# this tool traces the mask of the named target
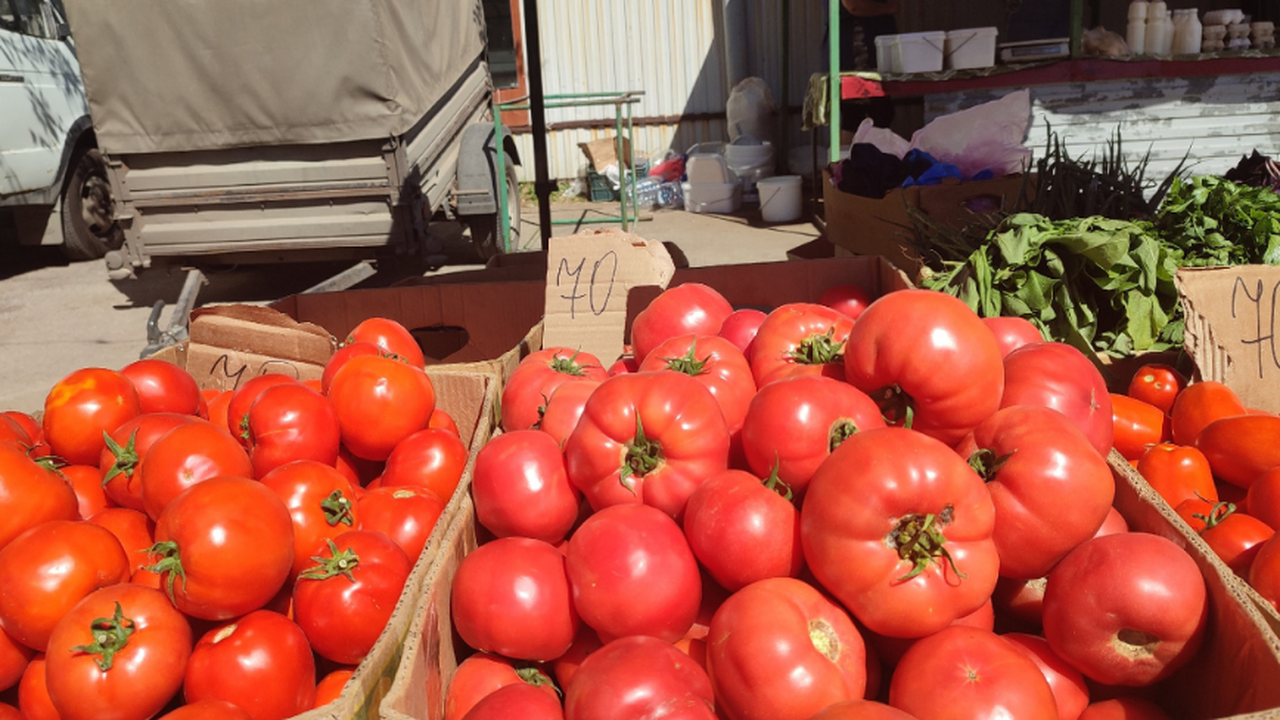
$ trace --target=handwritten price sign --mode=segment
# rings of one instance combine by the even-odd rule
[[[1177,281],[1187,321],[1185,343],[1187,352],[1193,357],[1202,378],[1224,382],[1243,398],[1246,405],[1273,412],[1280,411],[1280,350],[1277,346],[1276,326],[1280,315],[1280,267],[1250,265],[1234,267],[1185,269],[1178,272]]]
[[[674,264],[664,246],[657,241],[647,241],[635,235],[618,231],[597,231],[552,239],[549,250],[544,319],[544,347],[565,346],[593,354],[606,364],[611,363],[622,352],[627,308],[627,293],[632,287],[646,285],[666,287],[674,273]]]

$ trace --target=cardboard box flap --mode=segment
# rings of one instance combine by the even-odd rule
[[[1184,342],[1187,353],[1193,357],[1201,378],[1223,382],[1236,392],[1248,406],[1271,412],[1280,412],[1280,349],[1277,345],[1276,328],[1276,306],[1280,289],[1280,266],[1245,265],[1229,267],[1179,269],[1175,277],[1186,319]]]
[[[249,305],[229,305],[203,308],[191,312],[188,344],[182,352],[181,363],[204,389],[231,390],[253,377],[265,374],[285,374],[300,380],[319,379],[326,363],[336,348],[336,341],[323,328],[307,323],[300,323],[271,308]]]
[[[593,354],[608,366],[622,353],[627,325],[628,291],[636,286],[654,286],[665,288],[675,273],[674,262],[662,242],[646,240],[636,235],[612,230],[593,231],[552,239],[548,256],[544,314],[544,343],[546,347],[565,346]]]

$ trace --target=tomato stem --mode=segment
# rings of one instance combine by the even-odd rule
[[[780,461],[776,460],[769,477],[764,479],[763,483],[764,487],[778,494],[790,503],[793,499],[793,491],[790,485],[781,479],[778,473],[780,468]]]
[[[566,358],[557,356],[552,359],[548,366],[555,372],[560,373],[577,376],[581,376],[585,375],[584,366],[577,362],[577,358],[581,351],[575,351],[572,356]]]
[[[881,389],[874,394],[883,418],[887,424],[911,429],[914,419],[914,400],[899,385],[895,384]]]
[[[1016,450],[997,457],[994,450],[983,448],[975,451],[968,459],[968,464],[986,483],[994,479],[996,475],[1011,458]]]
[[[174,589],[175,575],[182,577],[184,592],[186,588],[185,571],[182,564],[178,544],[173,541],[156,542],[147,552],[149,558],[157,555],[160,559],[143,569],[159,574],[169,573],[167,580],[167,593],[170,600],[174,602]]]
[[[354,584],[355,579],[352,573],[358,566],[360,561],[358,556],[352,548],[339,551],[332,539],[326,539],[329,552],[329,556],[314,556],[310,558],[318,564],[300,573],[298,579],[325,580],[340,575],[344,576]]]
[[[820,334],[811,334],[799,342],[794,350],[789,353],[788,357],[797,364],[818,365],[842,363],[845,341],[836,341],[834,337],[835,327],[828,327],[827,332]]]
[[[325,516],[326,522],[332,527],[340,523],[352,527],[354,520],[352,501],[344,496],[341,490],[335,490],[320,503]]]
[[[909,561],[913,564],[913,569],[898,581],[908,581],[926,570],[930,562],[940,558],[944,559],[961,579],[968,577],[959,570],[953,558],[944,546],[947,541],[941,530],[941,526],[952,523],[955,508],[948,504],[939,515],[913,513],[901,518],[895,527],[886,538],[886,542],[897,551],[901,559]]]
[[[563,696],[563,692],[548,675],[536,667],[530,666],[518,667],[515,671],[517,675],[526,683],[538,687],[549,686],[553,689],[557,696]]]
[[[842,443],[857,433],[859,429],[855,423],[849,418],[840,418],[833,423],[829,431],[828,440],[828,453],[833,452]]]
[[[649,439],[645,434],[640,414],[636,412],[636,434],[631,443],[627,446],[620,473],[620,483],[635,496],[636,492],[634,486],[630,480],[632,476],[643,477],[657,468],[663,461],[662,445],[657,441]]]
[[[1227,518],[1236,512],[1237,508],[1233,503],[1225,501],[1221,501],[1214,504],[1207,515],[1198,513],[1192,514],[1192,517],[1205,521],[1205,526],[1198,532],[1202,534],[1206,531],[1215,527],[1222,523]]]
[[[696,337],[691,343],[689,350],[685,355],[679,357],[669,358],[660,358],[667,364],[667,369],[682,373],[691,376],[695,376],[705,373],[708,360],[698,360],[695,354],[696,348]]]
[[[124,616],[120,602],[116,601],[113,617],[107,618],[97,618],[92,621],[90,628],[94,642],[88,645],[82,645],[71,648],[71,652],[80,652],[102,656],[93,660],[103,672],[109,671],[113,665],[115,654],[127,646],[129,637],[137,630],[135,621]]]
[[[136,444],[137,430],[135,429],[125,446],[120,446],[105,430],[103,434],[106,446],[115,459],[102,481],[103,488],[117,475],[128,475],[132,473],[140,459],[136,450]]]

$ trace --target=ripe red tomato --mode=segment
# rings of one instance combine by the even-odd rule
[[[0,441],[6,440],[16,442],[23,448],[29,447],[43,443],[43,431],[39,422],[29,415],[18,411],[2,411],[0,415]],[[46,452],[37,452],[32,450],[31,457],[40,457],[50,453]]]
[[[1202,642],[1208,606],[1204,579],[1193,559],[1174,542],[1152,534],[1133,532],[1090,539],[1071,552],[1050,573],[1044,599],[1044,635],[1056,653],[1089,678],[1108,685],[1147,686],[1164,678],[1193,657]]]
[[[866,655],[862,636],[845,610],[811,586],[793,578],[772,578],[753,583],[730,596],[714,614],[707,640],[707,666],[716,697],[716,710],[732,718],[765,718],[805,720],[818,711],[835,702],[862,698],[866,689]]]
[[[229,427],[229,404],[235,392],[229,390],[217,392],[211,397],[207,398],[207,413],[202,417],[220,427]]]
[[[85,368],[73,372],[55,384],[46,397],[42,425],[45,438],[55,454],[71,464],[95,464],[104,446],[103,436],[142,412],[138,394],[131,381],[119,372],[100,368]]]
[[[979,317],[964,302],[943,293],[925,290],[895,291],[880,298],[862,315],[849,336],[845,360],[847,380],[877,401],[890,424],[909,423],[911,428],[952,445],[998,409],[1005,382],[999,346]]]
[[[1251,564],[1264,543],[1277,533],[1272,527],[1254,517],[1238,512],[1232,503],[1218,503],[1206,516],[1205,526],[1197,531],[1218,557],[1240,577],[1247,578]]]
[[[1250,486],[1247,492],[1246,503],[1250,514],[1274,528],[1280,526],[1280,469],[1273,469],[1262,474]]]
[[[559,695],[550,678],[536,667],[516,667],[513,661],[491,653],[479,652],[468,657],[459,664],[447,689],[445,703],[444,720],[459,720],[484,697],[507,685],[526,684],[536,687],[558,701]]]
[[[718,333],[724,321],[733,311],[732,306],[719,292],[709,286],[698,283],[686,283],[666,289],[637,315],[631,326],[630,335],[634,356],[638,362],[642,362],[652,350],[669,338],[691,334],[713,335]]]
[[[356,529],[328,542],[328,549],[317,556],[317,563],[299,576],[293,590],[294,617],[318,655],[338,663],[357,664],[369,653],[393,614],[413,565],[402,549],[383,534]]]
[[[332,466],[337,460],[340,437],[340,431],[337,413],[326,397],[304,385],[295,383],[275,386],[264,390],[250,408],[248,418],[250,455],[255,477],[260,478],[272,470],[292,461],[309,460]]]
[[[343,444],[356,456],[371,460],[386,460],[391,451],[401,440],[427,427],[436,402],[434,387],[425,372],[398,361],[376,356],[360,356],[351,359],[336,373],[327,394],[337,412]]]
[[[435,527],[447,505],[447,501],[428,489],[410,486],[398,487],[381,487],[370,489],[356,500],[356,510],[359,521],[356,529],[381,532],[398,545],[406,554],[412,563],[416,563],[422,554]]]
[[[1280,541],[1274,536],[1263,545],[1255,556],[1248,575],[1248,582],[1259,594],[1263,598],[1279,611],[1280,609]]]
[[[1113,445],[1126,460],[1138,461],[1149,447],[1171,440],[1170,420],[1159,408],[1139,400],[1123,395],[1111,393],[1110,397],[1112,406],[1113,432]]]
[[[790,502],[790,492],[776,485],[776,480],[764,481],[742,470],[725,470],[708,478],[689,498],[683,525],[686,538],[693,553],[719,585],[732,592],[759,580],[778,577],[798,577],[804,561],[800,538],[799,510]]]
[[[134,473],[140,478],[144,508],[151,518],[158,521],[161,514],[168,504],[184,491],[213,477],[224,476],[253,478],[253,468],[249,457],[243,448],[228,432],[206,421],[195,419],[170,431],[154,442],[140,461]]]
[[[989,492],[981,479],[951,448],[920,432],[891,427],[860,432],[841,444],[813,476],[801,512],[801,536],[806,560],[815,577],[871,631],[894,637],[920,637],[940,630],[957,618],[974,612],[988,600],[995,586],[1000,562],[993,534],[996,511]],[[859,322],[871,317],[872,307]]]
[[[1238,395],[1224,384],[1213,381],[1203,381],[1189,385],[1178,395],[1170,412],[1172,436],[1173,442],[1180,445],[1196,445],[1196,441],[1201,431],[1215,420],[1245,414],[1246,408]]]
[[[518,683],[502,687],[482,699],[464,716],[465,720],[510,720],[514,718],[525,720],[563,720],[564,714],[558,696],[543,689],[523,683]]]
[[[0,442],[0,550],[19,535],[29,529],[52,520],[74,520],[79,517],[78,500],[72,488],[54,471],[31,460],[23,450],[12,444]]]
[[[811,717],[810,720],[916,720],[912,715],[891,706],[871,700],[848,700],[831,705]]]
[[[653,349],[639,367],[640,372],[671,370],[689,375],[706,387],[718,401],[731,433],[739,432],[756,387],[748,360],[731,342],[715,335],[686,335],[668,339]]]
[[[818,303],[832,308],[847,316],[852,320],[856,320],[875,299],[870,292],[858,285],[852,284],[842,284],[827,288],[819,296]]]
[[[276,373],[270,373],[251,378],[235,389],[227,407],[227,429],[245,448],[249,446],[248,414],[252,406],[259,396],[269,388],[284,384],[298,384],[297,380],[289,376]]]
[[[236,705],[225,701],[217,700],[205,700],[187,704],[161,716],[160,720],[255,720],[248,712]]]
[[[1079,544],[1092,537],[1108,515],[1115,493],[1115,483],[1108,465],[1069,418],[1056,411],[1038,406],[1005,407],[980,424],[956,449],[985,480],[996,510],[993,539],[1000,556],[1000,576],[1029,580],[1045,576],[1054,565]],[[1071,513],[1062,513],[1062,507],[1072,507]]]
[[[571,382],[562,384],[552,392],[546,404],[537,428],[552,437],[561,448],[580,420],[588,399],[598,385],[598,381],[590,380],[579,382]]]
[[[869,662],[873,655],[887,668],[895,668],[907,651],[918,642],[921,638],[904,638],[890,637],[867,631],[866,636],[868,649]],[[956,619],[949,626],[961,626],[972,627],[994,632],[995,620],[994,602],[989,600],[976,611]]]
[[[84,519],[107,507],[116,505],[106,495],[103,489],[102,474],[96,466],[78,465],[67,465],[57,470],[72,488],[77,498],[79,518]]]
[[[1125,696],[1100,701],[1089,705],[1080,716],[1078,720],[1171,720],[1170,716],[1152,701],[1137,697]]]
[[[557,658],[569,648],[580,622],[572,597],[565,556],[549,543],[528,538],[507,537],[486,543],[464,558],[457,571],[451,591],[451,604],[455,628],[466,643],[477,650],[497,653],[513,659],[547,661]]]
[[[120,372],[132,382],[138,394],[142,413],[168,412],[195,416],[204,402],[200,389],[194,378],[184,369],[172,363],[155,359],[142,359],[124,366]]]
[[[1043,637],[1022,633],[1009,633],[1002,636],[1029,657],[1039,668],[1047,681],[1056,701],[1059,720],[1076,720],[1089,704],[1090,693],[1083,676],[1068,663],[1056,654]]]
[[[866,394],[848,384],[826,377],[799,377],[772,383],[761,388],[751,400],[742,430],[742,444],[747,463],[756,476],[766,477],[776,472],[778,478],[790,488],[797,498],[803,497],[811,477],[818,467],[839,444],[856,432],[886,426],[878,407]]]
[[[57,624],[49,642],[46,668],[48,695],[62,720],[144,720],[158,714],[181,687],[184,670],[192,650],[192,633],[187,620],[159,591],[132,584],[117,584],[98,590],[84,598]]]
[[[1036,664],[1012,643],[990,631],[962,626],[952,626],[919,640],[903,657],[893,675],[889,693],[889,704],[921,718],[968,717],[1052,718],[1057,716],[1057,704],[1047,681]]]
[[[565,690],[565,715],[567,720],[641,720],[667,716],[667,708],[678,708],[681,720],[715,720],[714,693],[707,672],[671,644],[644,635],[620,638],[607,644],[586,658]]]
[[[1043,342],[1025,346],[1009,354],[1005,361],[1005,390],[1000,406],[1035,405],[1052,408],[1070,417],[1104,458],[1110,453],[1114,438],[1113,412],[1105,381],[1095,365],[1076,348],[1061,342]]]
[[[239,477],[214,477],[190,488],[171,501],[157,521],[155,535],[157,542],[151,553],[155,563],[150,569],[160,574],[162,583],[174,604],[184,613],[197,618],[218,621],[237,617],[262,607],[276,595],[287,579],[293,562],[293,533],[291,516],[283,501],[269,488],[259,482]]]
[[[60,716],[49,696],[47,684],[46,661],[43,653],[38,653],[27,666],[18,687],[18,703],[22,720],[61,720]]]
[[[143,512],[126,508],[107,508],[88,518],[87,522],[106,528],[115,536],[128,556],[131,574],[150,564],[148,553],[154,542],[154,522]]]
[[[1112,507],[1102,525],[1095,534],[1094,537],[1101,537],[1107,535],[1125,533],[1130,531],[1128,524],[1119,511]]]
[[[600,510],[585,520],[570,538],[566,554],[566,569],[573,592],[574,605],[582,620],[596,630],[603,641],[636,634],[650,635],[671,642],[680,639],[695,621],[700,605],[702,584],[696,560],[679,526],[668,516],[652,507],[641,505],[619,505]]]
[[[359,343],[370,343],[390,354],[395,358],[419,370],[424,367],[425,359],[421,348],[411,333],[399,322],[387,318],[373,317],[361,321],[347,336],[344,345]]]
[[[1174,368],[1168,365],[1156,363],[1143,365],[1132,377],[1127,390],[1127,395],[1133,398],[1153,405],[1166,414],[1170,413],[1178,395],[1187,385],[1186,378]]]
[[[289,576],[290,580],[314,563],[309,559],[327,546],[325,541],[357,527],[358,517],[353,488],[347,478],[330,466],[312,460],[298,460],[281,466],[262,476],[261,482],[282,500],[291,515],[293,530],[293,560]]]
[[[1207,458],[1197,448],[1167,443],[1153,445],[1139,460],[1137,470],[1171,507],[1175,508],[1184,500],[1200,497],[1211,502],[1217,502],[1218,494]]]
[[[518,536],[528,537],[554,544],[564,540],[578,518],[581,494],[569,480],[561,448],[549,434],[535,430],[518,430],[497,435],[478,452],[473,470],[472,491],[478,521],[497,537]]]
[[[553,393],[564,384],[585,381],[602,382],[609,375],[596,356],[566,347],[549,347],[531,354],[522,360],[504,386],[501,401],[501,427],[507,431],[530,429],[536,427],[540,418],[540,408],[544,407]]]
[[[719,336],[728,340],[743,353],[745,357],[749,358],[754,344],[754,339],[767,316],[766,312],[753,308],[743,308],[734,311],[724,320],[718,333]]]
[[[301,628],[284,615],[260,609],[207,632],[196,643],[186,666],[183,689],[187,703],[215,700],[230,702],[246,711],[255,720],[283,720],[312,709],[316,692],[315,663],[311,648]]]
[[[450,433],[461,438],[461,434],[455,419],[440,407],[436,407],[431,416],[428,423],[428,428],[439,429]]]
[[[344,667],[328,673],[316,684],[315,699],[313,703],[313,709],[318,709],[338,699],[349,680],[354,674],[355,669],[351,667]]]
[[[329,388],[336,373],[350,358],[358,356],[378,356],[384,354],[382,349],[377,345],[371,342],[357,342],[353,343],[345,343],[339,347],[325,364],[321,379],[321,392],[327,395]]]
[[[1001,351],[1002,358],[1007,356],[1010,352],[1023,346],[1044,341],[1045,339],[1039,328],[1030,321],[1020,317],[983,317],[983,322],[994,334]]]
[[[460,481],[469,456],[468,449],[457,435],[440,429],[426,428],[410,435],[398,443],[388,456],[381,478],[383,487],[419,487],[430,491],[446,501],[452,497]]]
[[[0,692],[16,687],[34,655],[35,651],[18,641],[0,627]]]
[[[1280,442],[1275,442],[1280,435],[1280,417],[1268,415],[1240,415],[1215,420],[1203,428],[1196,437],[1195,446],[1204,453],[1216,478],[1247,490],[1252,483],[1270,469],[1280,466]]]
[[[711,392],[693,378],[679,373],[660,372],[619,375],[604,381],[589,398],[580,421],[564,447],[569,479],[581,490],[596,510],[618,504],[641,503],[657,507],[678,520],[682,515],[687,498],[707,476],[728,466],[730,435],[722,412]]]
[[[195,421],[194,416],[171,413],[153,413],[140,415],[124,423],[107,435],[98,465],[103,479],[103,489],[106,496],[122,507],[138,510],[145,510],[142,492],[141,477],[137,472],[138,466],[153,444],[170,431]]]
[[[0,627],[13,638],[38,651],[44,651],[57,622],[86,596],[102,587],[128,581],[131,572],[128,556],[113,534],[101,526],[80,521],[63,521],[44,523],[25,532],[0,550],[0,600]]]
[[[775,381],[798,376],[827,376],[841,381],[845,378],[844,356],[846,351],[846,342],[853,324],[852,320],[838,311],[826,306],[812,303],[790,303],[778,307],[768,315],[755,336],[749,361],[756,386],[761,388]]]

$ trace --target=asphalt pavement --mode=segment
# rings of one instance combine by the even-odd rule
[[[147,322],[157,301],[167,303],[160,319],[161,330],[168,326],[186,275],[181,268],[143,270],[137,280],[109,281],[102,261],[68,262],[56,248],[25,248],[0,243],[0,410],[39,411],[51,386],[77,368],[92,367],[119,368],[137,359],[148,343]],[[818,231],[807,221],[781,225],[765,225],[756,210],[746,209],[734,215],[702,215],[672,209],[645,212],[634,233],[675,245],[691,267],[784,260],[788,250],[818,237]],[[350,266],[350,262],[203,268],[208,281],[199,292],[197,305],[233,303],[263,303],[306,290]],[[576,230],[610,225],[585,222],[618,215],[617,203],[564,202],[553,205],[553,218],[572,222],[555,226],[554,235],[571,234]],[[425,271],[429,274],[479,268],[479,262],[462,235],[454,233],[445,235],[448,264]],[[524,250],[540,249],[536,206],[523,208],[522,245]],[[358,287],[384,286],[404,277],[404,273],[384,269]]]

